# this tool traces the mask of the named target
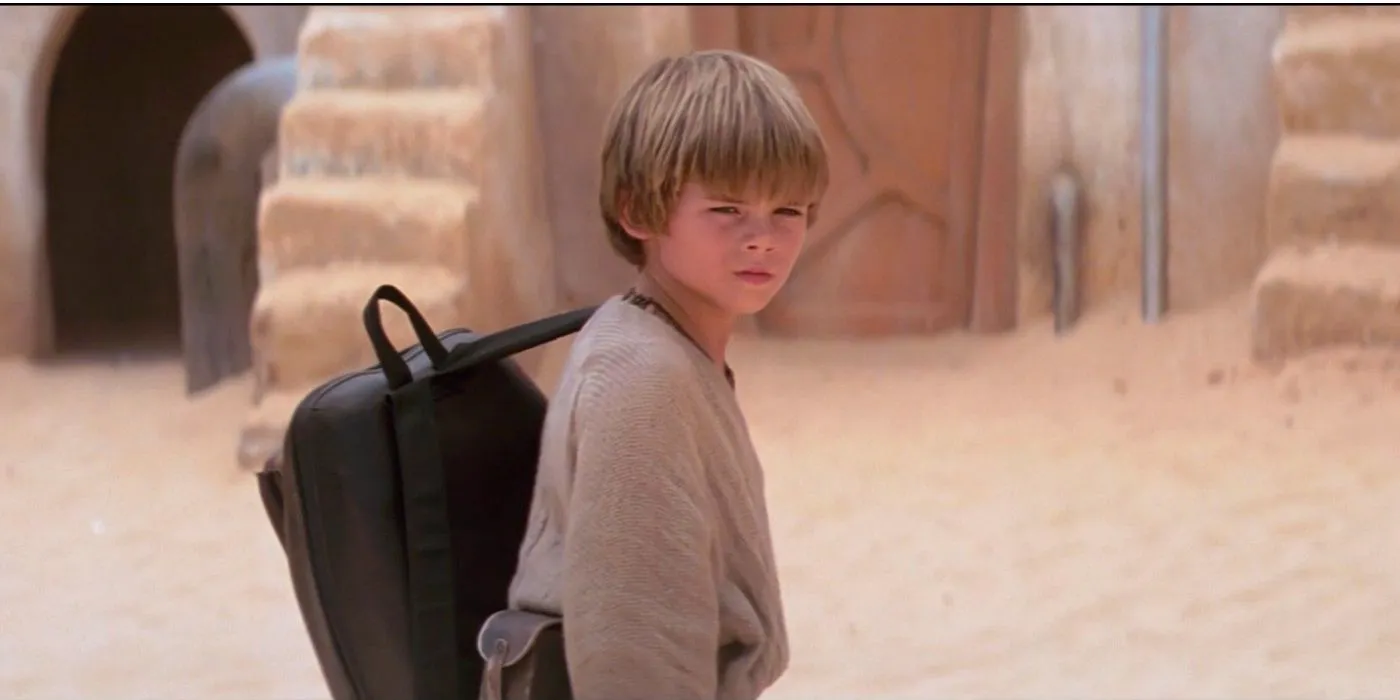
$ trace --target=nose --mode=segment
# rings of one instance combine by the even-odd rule
[[[754,222],[745,233],[744,245],[745,251],[756,252],[769,252],[775,249],[775,235],[774,228],[771,224],[762,222]]]

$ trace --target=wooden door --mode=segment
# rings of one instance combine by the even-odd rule
[[[987,8],[974,6],[856,6],[771,5],[737,7],[738,48],[774,65],[793,79],[823,130],[832,166],[832,184],[791,281],[758,320],[763,330],[781,334],[870,336],[894,333],[933,332],[966,326],[970,313],[984,68],[988,20]]]

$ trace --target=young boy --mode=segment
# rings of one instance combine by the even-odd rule
[[[763,474],[736,397],[724,354],[737,318],[763,309],[786,282],[826,186],[829,168],[820,131],[790,81],[769,65],[734,52],[710,51],[659,61],[624,93],[610,119],[602,155],[601,206],[612,248],[641,271],[633,290],[605,302],[578,336],[546,418],[532,512],[510,596],[511,608],[561,616],[570,685],[577,700],[753,700],[779,678],[788,664],[788,644],[765,502]]]

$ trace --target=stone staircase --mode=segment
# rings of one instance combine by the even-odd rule
[[[1331,345],[1400,345],[1400,8],[1381,6],[1302,6],[1289,9],[1288,20],[1274,47],[1275,78],[1283,134],[1273,161],[1267,208],[1267,242],[1270,253],[1254,284],[1253,355],[1259,361],[1276,361]]]
[[[310,12],[299,38],[299,91],[283,113],[279,134],[280,178],[262,194],[258,223],[261,285],[251,318],[256,404],[243,428],[238,452],[243,467],[259,466],[279,450],[291,411],[309,389],[333,376],[375,362],[360,317],[371,291],[384,282],[400,286],[438,330],[461,326],[490,331],[553,311],[553,272],[537,169],[528,28],[520,11],[500,6],[373,8],[318,6]],[[387,332],[399,347],[416,343],[402,314],[386,304],[383,316]]]

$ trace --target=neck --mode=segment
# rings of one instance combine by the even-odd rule
[[[637,292],[653,299],[665,309],[713,362],[722,369],[725,365],[726,350],[735,324],[735,318],[674,281],[644,271],[636,285]]]

